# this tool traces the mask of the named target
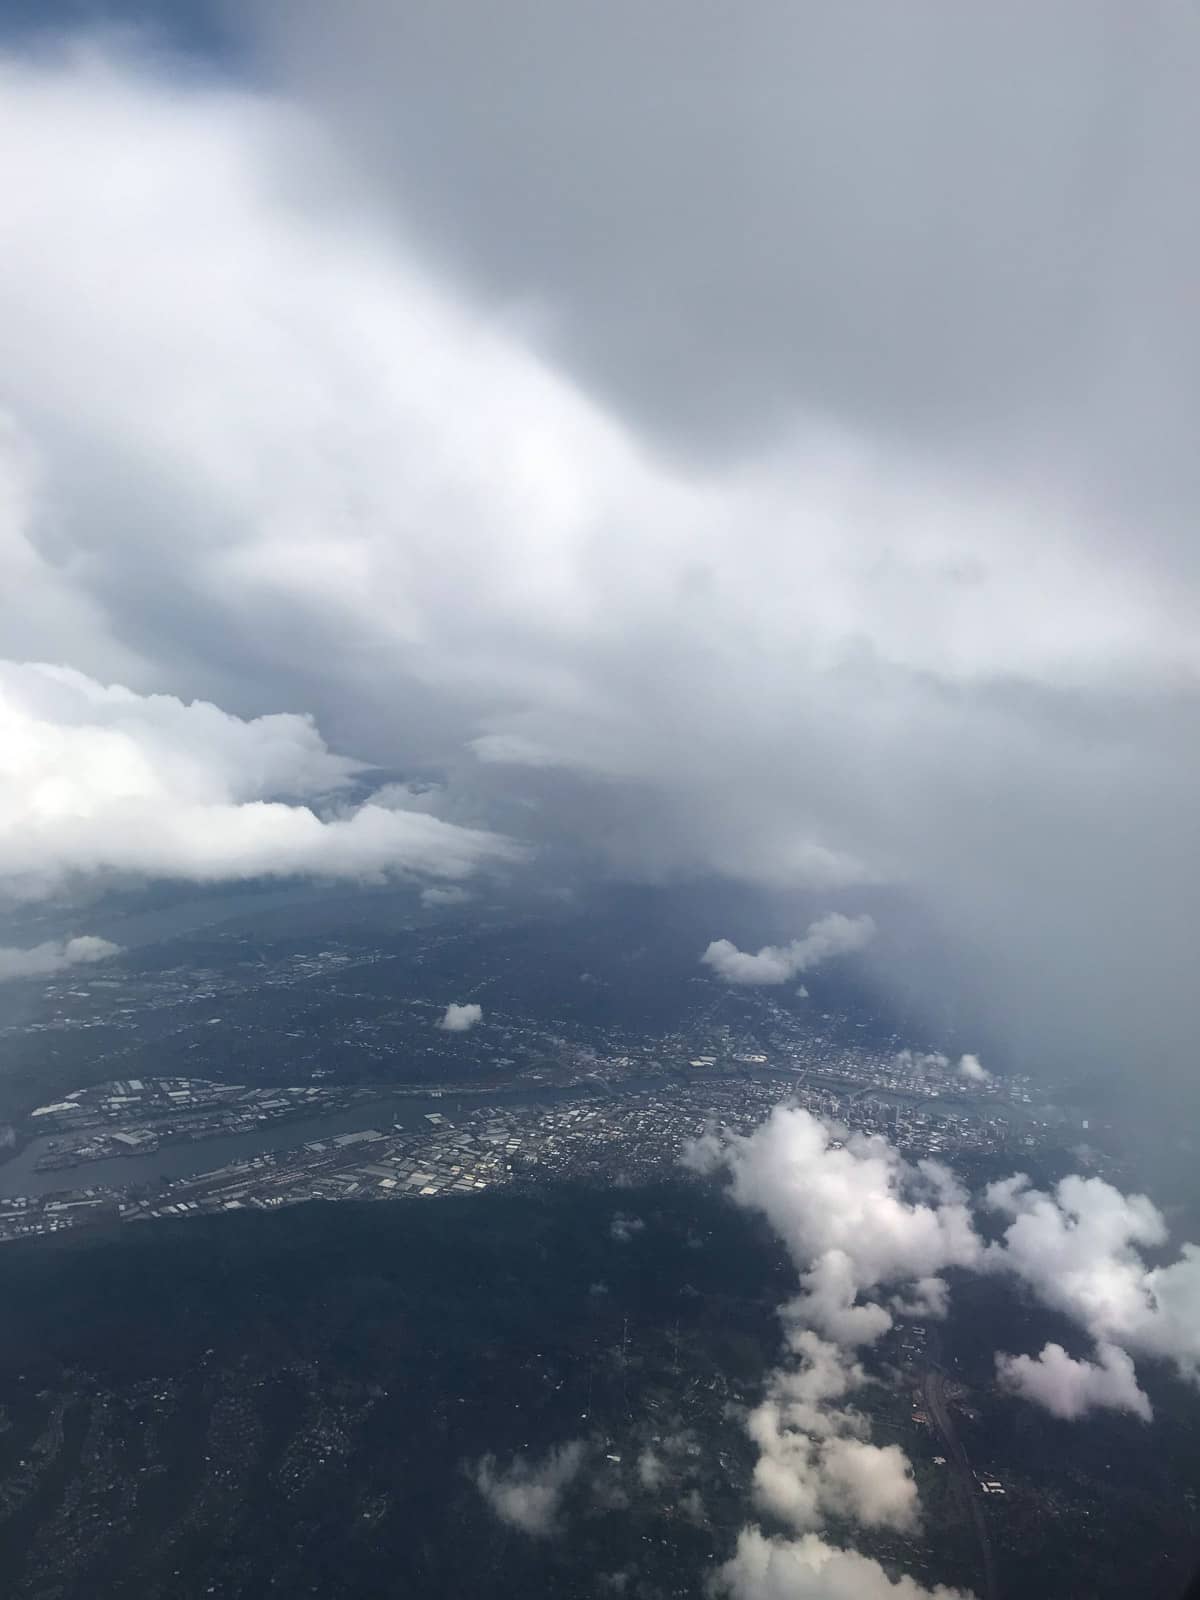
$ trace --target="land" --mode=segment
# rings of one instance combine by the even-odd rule
[[[711,1123],[748,1132],[783,1098],[948,1164],[972,1187],[1019,1165],[1041,1183],[1081,1166],[1124,1182],[1129,1158],[1116,1133],[1078,1104],[1061,1110],[1049,1078],[1008,1071],[965,1086],[950,1063],[974,1038],[928,1037],[835,976],[812,975],[807,993],[733,990],[697,968],[693,926],[645,950],[611,919],[519,924],[486,915],[384,927],[307,929],[289,924],[202,930],[134,950],[105,968],[7,992],[0,1015],[0,1299],[0,1566],[15,1597],[420,1594],[695,1595],[750,1516],[754,1452],[743,1422],[782,1351],[776,1309],[795,1289],[795,1270],[767,1229],[678,1165],[684,1144]],[[879,1441],[898,1441],[912,1460],[926,1514],[922,1531],[904,1536],[831,1528],[897,1572],[974,1589],[985,1600],[1100,1600],[1176,1593],[1199,1531],[1190,1470],[1200,1450],[1200,1407],[1174,1379],[1150,1372],[1156,1427],[1109,1415],[1066,1427],[996,1391],[993,1352],[1074,1339],[1067,1325],[983,1278],[952,1283],[952,1317],[941,1329],[904,1317],[873,1352],[861,1404]],[[473,1482],[479,1459],[545,1451],[579,1440],[588,1465],[563,1502],[570,1540],[532,1540],[495,1520]],[[483,1004],[483,1024],[459,1036],[435,1026],[447,1002]],[[663,1468],[652,1489],[640,1465],[649,1451]]]
[[[658,1179],[676,1164],[685,1146],[711,1123],[749,1132],[783,1097],[864,1131],[884,1132],[910,1156],[1001,1155],[1017,1145],[1025,1156],[1054,1141],[1052,1125],[1025,1118],[1016,1125],[989,1099],[944,1110],[925,1082],[923,1096],[890,1086],[905,1079],[882,1061],[840,1053],[835,1063],[772,1070],[709,1057],[699,1069],[637,1078],[623,1062],[554,1089],[515,1084],[507,1092],[405,1097],[381,1086],[335,1091],[302,1086],[265,1091],[194,1080],[117,1080],[36,1109],[19,1131],[47,1146],[33,1163],[40,1193],[21,1194],[0,1163],[0,1182],[11,1192],[0,1200],[0,1242],[80,1226],[248,1208],[269,1209],[311,1201],[424,1199],[570,1178],[615,1183]],[[198,1152],[194,1170],[173,1178],[157,1170],[155,1158],[169,1144],[188,1144]],[[233,1134],[247,1150],[212,1167],[202,1164],[204,1141]],[[356,1106],[367,1126],[344,1130],[335,1119]],[[87,1182],[92,1166],[122,1173],[122,1181]],[[301,1116],[311,1137],[294,1143],[288,1125]],[[272,1129],[278,1148],[252,1150]]]
[[[890,1139],[913,1156],[1028,1158],[1062,1144],[1073,1130],[1028,1076],[1010,1073],[968,1086],[934,1056],[911,1051],[891,1019],[865,1021],[854,994],[813,981],[811,994],[732,989],[697,967],[692,936],[671,958],[596,949],[591,921],[570,921],[548,941],[541,926],[483,919],[383,930],[207,931],[134,952],[102,968],[28,988],[22,1005],[0,1015],[0,1104],[10,1118],[0,1135],[0,1241],[76,1228],[233,1209],[269,1209],[308,1201],[424,1199],[573,1177],[599,1181],[652,1180],[671,1170],[684,1144],[710,1119],[747,1128],[783,1097]],[[469,1033],[449,1034],[436,1025],[451,998],[485,1004],[485,1024]],[[546,967],[573,974],[548,986]]]

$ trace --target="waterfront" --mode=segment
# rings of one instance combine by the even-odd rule
[[[148,1154],[133,1154],[82,1162],[65,1169],[36,1171],[36,1162],[59,1142],[49,1136],[35,1138],[0,1166],[0,1196],[40,1196],[89,1188],[123,1189],[165,1178],[174,1180],[205,1173],[255,1156],[298,1148],[306,1143],[375,1128],[387,1130],[399,1125],[407,1132],[425,1129],[428,1115],[441,1115],[453,1123],[457,1113],[485,1104],[498,1106],[533,1105],[595,1095],[595,1084],[496,1091],[472,1094],[439,1093],[407,1096],[388,1094],[341,1111],[286,1119],[245,1132],[168,1145]]]

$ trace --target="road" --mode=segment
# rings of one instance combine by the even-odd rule
[[[961,1498],[974,1525],[979,1545],[983,1578],[983,1600],[999,1600],[999,1588],[994,1557],[980,1496],[965,1448],[959,1438],[945,1395],[946,1375],[940,1368],[930,1365],[922,1379],[922,1390],[927,1413],[942,1439],[949,1465],[954,1474]]]

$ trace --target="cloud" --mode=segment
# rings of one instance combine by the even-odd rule
[[[465,1032],[470,1030],[482,1021],[483,1013],[481,1005],[473,1003],[450,1003],[437,1025],[442,1030],[452,1032]]]
[[[47,941],[31,948],[0,947],[0,982],[24,978],[50,976],[74,965],[94,963],[112,958],[121,953],[121,946],[105,939],[90,935],[76,937],[63,941]]]
[[[804,937],[784,946],[765,946],[755,954],[744,953],[726,939],[712,941],[700,959],[710,966],[727,982],[734,984],[780,984],[809,971],[832,957],[863,949],[875,936],[875,924],[870,916],[862,915],[851,918],[839,913],[832,913],[812,923]]]
[[[1167,1242],[1168,1231],[1161,1213],[1144,1194],[1126,1195],[1103,1180],[1070,1175],[1048,1192],[1034,1189],[1025,1175],[1019,1175],[988,1186],[983,1201],[992,1210],[1011,1219],[1000,1241],[988,1247],[986,1262],[993,1270],[1011,1272],[1030,1288],[1044,1304],[1073,1318],[1101,1347],[1110,1345],[1174,1363],[1181,1376],[1200,1384],[1200,1247],[1186,1242],[1175,1262],[1149,1267],[1138,1247],[1158,1250]]]
[[[70,888],[76,880],[121,874],[209,882],[301,875],[368,881],[396,873],[461,878],[487,866],[518,859],[514,845],[492,833],[455,825],[422,811],[406,809],[404,791],[381,789],[361,805],[340,798],[361,770],[361,763],[330,753],[310,718],[289,713],[241,719],[208,702],[137,693],[119,685],[105,685],[66,667],[0,661],[0,894],[35,899]]]
[[[789,1341],[791,1362],[770,1375],[764,1399],[749,1415],[746,1428],[760,1451],[753,1475],[753,1495],[759,1508],[800,1532],[818,1529],[831,1516],[856,1520],[861,1524],[911,1531],[918,1523],[917,1492],[908,1458],[898,1445],[877,1446],[869,1441],[867,1419],[853,1410],[835,1409],[833,1404],[865,1381],[862,1369],[835,1346],[806,1329],[793,1327]]]
[[[1195,1032],[1186,965],[1160,956],[1187,947],[1200,867],[1187,802],[1200,780],[1194,628],[1200,582],[1192,417],[1200,403],[1189,316],[1200,230],[1177,206],[1196,132],[1197,31],[1168,6],[1126,8],[1077,0],[1023,12],[938,5],[804,8],[767,0],[751,39],[733,38],[729,17],[666,0],[649,28],[635,6],[600,7],[582,23],[520,0],[512,17],[464,27],[462,5],[420,2],[416,26],[369,0],[349,0],[332,50],[321,4],[241,8],[276,77],[333,129],[396,217],[482,306],[503,308],[577,389],[603,400],[662,478],[703,486],[703,502],[678,516],[647,495],[581,549],[580,578],[544,629],[540,690],[497,710],[484,733],[554,767],[504,769],[558,821],[602,842],[627,870],[729,871],[775,887],[815,880],[823,864],[905,884],[926,900],[991,994],[1011,1041],[1118,1065],[1152,1033],[1186,1073]],[[1113,904],[1148,933],[1132,944],[1105,936]],[[945,966],[934,960],[919,971],[926,1001],[940,1005]],[[569,470],[599,492],[606,480],[576,456]],[[1025,116],[1012,128],[1010,85],[1019,84]],[[562,778],[607,773],[599,793]],[[881,45],[864,67],[861,28]]]
[[[725,1173],[733,1202],[760,1211],[788,1248],[801,1277],[801,1292],[781,1307],[786,1349],[745,1424],[758,1451],[751,1488],[756,1509],[805,1538],[787,1542],[744,1528],[735,1557],[719,1573],[717,1588],[737,1597],[801,1594],[845,1596],[928,1593],[905,1578],[896,1589],[875,1562],[816,1538],[831,1519],[910,1533],[919,1526],[920,1508],[911,1462],[900,1446],[873,1443],[868,1418],[846,1401],[868,1380],[853,1350],[876,1341],[892,1324],[893,1316],[945,1317],[949,1295],[944,1269],[1009,1271],[1050,1304],[1074,1317],[1098,1339],[1095,1362],[1072,1359],[1060,1345],[1048,1344],[1038,1356],[996,1354],[999,1385],[1068,1420],[1105,1406],[1152,1418],[1126,1345],[1173,1358],[1182,1374],[1197,1378],[1200,1251],[1188,1245],[1174,1265],[1148,1270],[1134,1245],[1159,1246],[1166,1240],[1162,1218],[1144,1196],[1127,1197],[1098,1180],[1068,1177],[1050,1195],[1034,1190],[1022,1174],[988,1186],[982,1204],[1013,1219],[1000,1240],[986,1245],[977,1230],[969,1198],[953,1174],[936,1162],[907,1163],[890,1143],[783,1105],[749,1135],[709,1130],[684,1151],[684,1164],[701,1173]],[[891,1286],[896,1290],[887,1306],[878,1297]]]
[[[970,1600],[966,1592],[939,1585],[930,1590],[906,1575],[892,1581],[878,1562],[855,1551],[836,1548],[813,1533],[795,1541],[768,1537],[752,1526],[741,1531],[734,1556],[719,1569],[715,1577],[713,1592],[730,1596],[732,1600]]]
[[[1075,1420],[1095,1409],[1107,1408],[1129,1412],[1149,1423],[1153,1415],[1149,1400],[1137,1382],[1133,1361],[1123,1349],[1103,1342],[1096,1347],[1097,1362],[1075,1360],[1057,1343],[1046,1343],[1039,1356],[996,1354],[997,1377],[1002,1387],[1038,1405],[1060,1419]]]
[[[858,1134],[795,1107],[779,1106],[751,1135],[706,1135],[690,1147],[684,1158],[694,1171],[728,1171],[735,1203],[761,1211],[787,1246],[801,1275],[803,1292],[794,1303],[795,1315],[842,1344],[869,1343],[891,1326],[891,1314],[879,1303],[863,1303],[861,1296],[884,1286],[904,1286],[935,1278],[944,1267],[977,1265],[983,1251],[966,1195],[948,1170],[934,1162],[907,1163],[886,1139]]]
[[[768,1379],[762,1400],[747,1417],[747,1429],[758,1450],[752,1483],[756,1507],[798,1533],[813,1534],[833,1518],[910,1533],[920,1524],[919,1499],[910,1461],[900,1445],[873,1443],[867,1417],[844,1402],[867,1379],[853,1349],[874,1342],[893,1325],[893,1312],[876,1298],[888,1286],[904,1287],[891,1303],[907,1313],[943,1314],[948,1291],[940,1270],[977,1264],[984,1250],[971,1218],[967,1197],[950,1172],[932,1161],[911,1167],[885,1139],[857,1134],[793,1106],[780,1106],[750,1135],[707,1133],[685,1151],[684,1162],[696,1171],[728,1173],[734,1203],[761,1211],[786,1245],[801,1276],[801,1292],[781,1306],[787,1353]],[[801,1546],[752,1546],[763,1561],[760,1574],[798,1575]],[[826,1573],[830,1581],[863,1577],[862,1558],[820,1546],[830,1560],[851,1562]]]
[[[426,907],[437,908],[461,905],[467,902],[472,898],[469,891],[456,886],[431,886],[422,890],[420,896],[421,903]]]
[[[976,1055],[967,1053],[963,1055],[959,1062],[957,1070],[958,1076],[970,1083],[977,1084],[989,1081],[991,1076],[990,1072],[984,1067]]]
[[[611,1220],[609,1232],[612,1239],[621,1244],[629,1243],[635,1235],[643,1231],[646,1223],[641,1218],[623,1213],[616,1213]]]
[[[915,1280],[908,1288],[905,1294],[894,1296],[891,1305],[903,1317],[931,1320],[942,1320],[947,1316],[949,1308],[949,1285],[936,1275]]]
[[[498,1469],[494,1455],[487,1455],[479,1463],[475,1473],[476,1485],[495,1514],[504,1523],[534,1537],[547,1538],[559,1531],[559,1515],[564,1494],[579,1473],[585,1457],[583,1442],[573,1441],[551,1451],[539,1461],[518,1455],[506,1469]]]
[[[907,1071],[926,1072],[930,1071],[939,1072],[945,1071],[950,1065],[948,1057],[938,1052],[923,1052],[905,1048],[896,1053],[894,1060],[898,1070]]]
[[[487,26],[488,45],[428,7],[416,32],[352,3],[332,51],[318,9],[301,3],[237,25],[267,30],[276,94],[94,40],[0,60],[0,185],[11,200],[0,277],[6,406],[0,462],[0,632],[11,655],[50,654],[96,679],[211,701],[250,723],[281,706],[310,709],[330,744],[382,765],[435,764],[449,773],[451,801],[495,833],[519,816],[529,833],[628,877],[731,876],[782,891],[849,883],[897,885],[929,909],[1001,1003],[1011,1038],[1119,1063],[1151,1030],[1164,1062],[1190,1061],[1192,996],[1183,950],[1199,871],[1187,801],[1199,778],[1192,439],[1196,368],[1180,338],[1195,242],[1177,217],[1194,43],[1142,52],[1145,116],[1108,186],[1083,134],[1107,100],[1116,22],[1077,6],[1037,38],[984,18],[899,30],[886,6],[872,13],[889,45],[864,79],[849,24],[773,6],[731,78],[723,27],[687,28],[670,11],[648,34],[608,7],[589,25]],[[993,60],[1008,60],[1030,89],[1029,116],[1015,137]],[[958,106],[966,83],[972,111],[955,141],[929,142],[929,105]],[[1103,931],[1113,904],[1144,937],[1114,942]],[[596,193],[622,221],[595,251]],[[664,222],[663,173],[671,192],[704,199]],[[855,181],[831,181],[826,149],[847,151]],[[678,87],[677,117],[660,117],[662,73]],[[779,246],[747,256],[729,243],[753,234]],[[928,998],[945,975],[931,962],[917,974]],[[1018,255],[980,243],[1017,237]]]
[[[943,1270],[957,1268],[1008,1273],[1019,1279],[1046,1305],[1069,1316],[1101,1346],[1172,1362],[1182,1377],[1200,1384],[1200,1247],[1186,1242],[1173,1262],[1150,1267],[1140,1249],[1161,1249],[1168,1237],[1163,1217],[1146,1195],[1126,1195],[1101,1179],[1067,1175],[1049,1193],[1034,1188],[1023,1173],[990,1184],[983,1193],[981,1207],[1009,1219],[999,1239],[984,1246],[967,1193],[947,1169],[929,1160],[911,1166],[885,1138],[860,1134],[791,1106],[779,1106],[750,1135],[708,1132],[685,1149],[684,1161],[693,1171],[728,1174],[733,1202],[760,1211],[787,1246],[801,1277],[801,1291],[784,1309],[785,1317],[847,1348],[874,1342],[892,1325],[892,1312],[877,1298],[881,1290],[895,1289],[890,1305],[907,1315],[944,1316],[948,1292]],[[1109,1361],[1106,1381],[1112,1390],[1121,1374]]]

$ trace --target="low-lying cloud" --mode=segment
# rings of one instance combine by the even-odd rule
[[[946,1167],[928,1160],[912,1165],[884,1138],[856,1133],[793,1106],[780,1106],[749,1136],[707,1134],[691,1146],[684,1159],[696,1171],[728,1171],[735,1202],[761,1211],[788,1247],[801,1276],[802,1293],[793,1304],[795,1316],[842,1345],[871,1343],[892,1325],[892,1316],[884,1305],[860,1297],[879,1288],[923,1285],[925,1299],[938,1292],[931,1285],[945,1267],[977,1265],[984,1248],[972,1221],[967,1194]]]
[[[609,1230],[610,1236],[615,1242],[623,1244],[629,1243],[634,1237],[645,1229],[645,1223],[642,1218],[625,1213],[614,1213]]]
[[[1151,1406],[1136,1377],[1134,1353],[1172,1362],[1182,1378],[1200,1382],[1200,1249],[1186,1243],[1174,1263],[1150,1268],[1139,1250],[1166,1244],[1166,1222],[1145,1195],[1126,1196],[1102,1180],[1068,1176],[1046,1194],[1021,1174],[987,1186],[977,1205],[1009,1219],[1001,1237],[988,1244],[976,1224],[976,1204],[946,1167],[931,1161],[908,1163],[891,1144],[784,1104],[750,1134],[709,1131],[684,1151],[684,1163],[694,1171],[726,1174],[733,1202],[761,1212],[789,1250],[800,1277],[801,1292],[781,1307],[786,1351],[746,1424],[759,1452],[752,1483],[756,1507],[803,1539],[767,1539],[756,1527],[743,1530],[736,1555],[718,1574],[718,1585],[737,1600],[796,1594],[841,1597],[929,1593],[906,1578],[895,1588],[879,1567],[854,1552],[835,1549],[817,1536],[830,1518],[911,1532],[921,1515],[910,1461],[899,1446],[873,1444],[868,1419],[847,1401],[866,1380],[855,1351],[879,1339],[899,1315],[937,1318],[948,1312],[950,1269],[1009,1274],[1047,1306],[1064,1313],[1095,1340],[1094,1359],[1078,1359],[1049,1342],[1038,1355],[996,1353],[999,1387],[1069,1421],[1106,1408],[1151,1421]]]
[[[493,1455],[487,1455],[479,1463],[475,1472],[476,1485],[495,1514],[503,1522],[529,1535],[540,1538],[552,1537],[559,1529],[559,1515],[563,1497],[583,1465],[586,1449],[581,1441],[572,1441],[556,1448],[539,1460],[518,1455],[507,1468],[499,1468]]]
[[[447,1007],[437,1026],[445,1032],[468,1032],[482,1021],[483,1013],[482,1006],[476,1002],[464,1003],[455,1003],[451,1002]]]
[[[1200,1384],[1200,1246],[1184,1243],[1176,1260],[1166,1265],[1149,1267],[1140,1249],[1161,1249],[1169,1239],[1162,1212],[1143,1194],[1126,1195],[1101,1179],[1069,1175],[1048,1192],[1035,1189],[1023,1173],[988,1186],[983,1201],[989,1209],[1010,1219],[1001,1242],[988,1248],[987,1266],[1016,1275],[1045,1305],[1067,1315],[1095,1339],[1100,1349],[1112,1346],[1172,1363],[1181,1377]]]
[[[711,941],[700,960],[728,983],[746,985],[777,985],[809,971],[833,957],[862,949],[875,937],[875,923],[869,915],[850,917],[834,912],[812,923],[803,937],[783,946],[765,946],[753,954],[741,951],[729,939]]]
[[[121,953],[121,946],[103,938],[87,935],[60,941],[48,941],[29,948],[0,947],[0,982],[21,979],[51,976],[73,966],[94,963],[110,959]]]
[[[878,1446],[870,1442],[867,1417],[840,1403],[866,1381],[862,1368],[842,1350],[804,1327],[792,1326],[788,1333],[789,1360],[769,1377],[763,1401],[750,1413],[746,1426],[759,1451],[752,1484],[757,1507],[799,1532],[816,1530],[831,1516],[904,1531],[912,1531],[919,1521],[917,1492],[908,1458],[898,1445]]]
[[[730,1596],[730,1600],[970,1600],[970,1593],[940,1585],[930,1589],[908,1576],[890,1580],[880,1563],[855,1551],[834,1547],[814,1533],[796,1540],[767,1537],[758,1527],[748,1527],[740,1532],[735,1555],[715,1573],[714,1593]]]
[[[1059,1343],[1047,1343],[1038,1356],[997,1354],[996,1361],[997,1378],[1004,1389],[1037,1405],[1063,1420],[1075,1420],[1096,1409],[1112,1409],[1132,1413],[1148,1423],[1154,1415],[1148,1398],[1138,1384],[1133,1361],[1123,1349],[1110,1344],[1098,1344],[1095,1362],[1073,1359]]]

